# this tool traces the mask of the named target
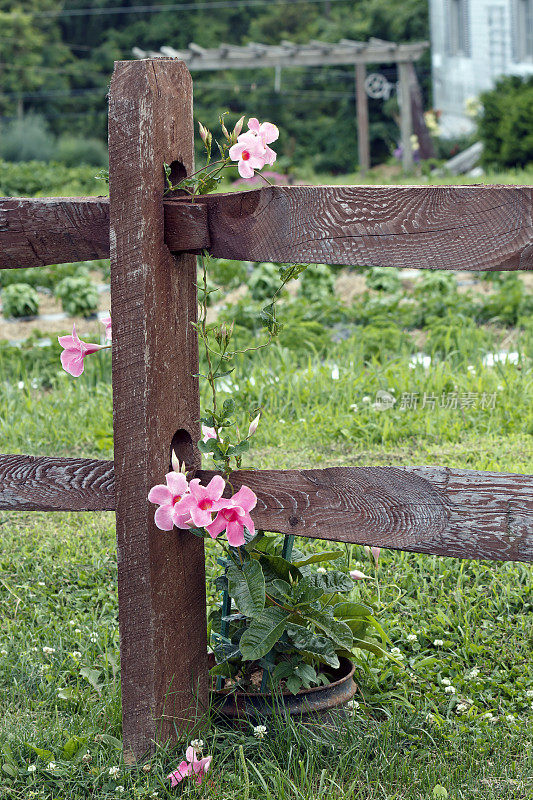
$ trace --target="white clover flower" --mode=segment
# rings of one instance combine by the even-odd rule
[[[442,680],[442,684],[446,686],[452,685],[451,684],[451,680],[448,678],[443,678]]]
[[[326,574],[327,571],[326,568],[322,567],[318,567],[317,569],[317,573],[320,574]]]
[[[404,659],[404,655],[401,650],[397,647],[393,647],[390,652],[392,656],[400,660]]]
[[[40,586],[46,586],[46,583],[43,581],[39,581],[38,584]]]
[[[513,714],[509,714],[506,716],[506,720],[510,722],[515,722],[515,717]]]
[[[32,647],[31,650],[33,652],[38,652],[39,648],[37,647]]]
[[[454,694],[456,693],[456,689],[455,687],[451,685],[446,685],[444,691],[449,694]]]
[[[89,639],[91,643],[96,643],[98,640],[98,634],[94,632],[90,634]]]
[[[24,385],[24,381],[19,381],[18,383],[18,387],[20,390],[24,389],[25,383]]]
[[[28,773],[32,773],[36,771],[37,767],[35,764],[30,764],[27,769]]]
[[[458,714],[462,714],[469,710],[469,704],[462,702],[464,703],[460,703],[456,706],[455,711]]]
[[[417,637],[418,638],[416,634],[412,633],[407,636],[407,641],[412,642],[417,641]]]
[[[74,620],[70,620],[69,623],[70,626],[73,627],[77,625],[77,622]]]
[[[466,676],[469,680],[470,679],[477,677],[479,674],[479,669],[474,667],[474,668],[471,669],[469,673],[466,674]]]
[[[8,654],[8,651],[4,649],[0,650],[0,655],[5,656],[9,655]]]
[[[76,634],[81,634],[82,632],[82,630],[78,628],[76,628],[74,632]]]
[[[257,725],[259,726],[254,726],[254,737],[260,740],[262,740],[265,736],[267,734],[267,730],[266,726],[262,725]]]
[[[359,702],[353,699],[349,701],[348,700],[346,711],[347,709],[348,714],[355,716],[360,706]]]
[[[191,746],[195,749],[202,749],[204,745],[204,741],[200,739],[196,739],[191,741]]]
[[[526,697],[531,698],[533,698],[533,689],[530,689],[526,691]]]
[[[90,752],[91,751],[87,751],[85,755],[82,757],[82,761],[85,763],[89,763],[91,762],[93,757],[92,756]]]
[[[42,649],[43,654],[48,655],[54,654],[56,652],[55,648],[52,647],[44,646]]]
[[[443,640],[439,639],[435,639],[433,643],[435,645],[433,646],[439,647],[443,646],[444,642]]]
[[[110,768],[109,769],[108,773],[111,778],[116,779],[120,774],[121,770],[119,766],[114,766]]]
[[[364,396],[362,399],[362,402],[365,403],[369,403],[371,400],[372,399],[368,396]]]
[[[151,764],[148,763],[143,765],[143,771],[145,772],[149,772],[151,769]]]
[[[358,404],[354,404],[356,403],[350,405],[350,410],[354,411],[352,412],[357,412],[358,410]]]
[[[78,660],[82,657],[82,653],[79,651],[72,651],[74,652],[70,653],[71,657]]]
[[[115,792],[118,793],[122,793],[125,791],[124,786],[120,785],[118,785],[117,787],[116,785]]]
[[[57,768],[57,766],[55,762],[49,762],[47,766],[47,770],[52,771],[56,770]]]

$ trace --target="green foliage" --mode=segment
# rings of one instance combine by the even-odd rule
[[[253,300],[258,301],[264,301],[272,297],[279,287],[280,283],[279,266],[273,263],[265,262],[256,264],[255,263],[253,271],[248,280],[248,286]]]
[[[378,267],[372,267],[368,272],[366,276],[366,284],[369,289],[391,293],[398,291],[400,287],[400,281],[398,271],[398,269]]]
[[[16,119],[4,126],[0,132],[0,158],[14,162],[24,162],[35,160],[46,162],[53,158],[55,151],[55,138],[51,133],[45,119],[37,115],[30,114],[22,119]]]
[[[323,264],[313,264],[304,270],[300,280],[299,295],[310,302],[322,301],[325,297],[334,296],[335,282],[334,275],[331,268],[327,265]]]
[[[482,159],[484,164],[500,168],[526,165],[533,160],[533,76],[522,79],[516,76],[508,76],[500,79],[492,90],[482,93],[480,97],[483,109],[478,125],[479,136],[484,146]]]
[[[98,308],[98,291],[94,285],[88,277],[82,275],[78,276],[66,277],[59,282],[55,289],[55,296],[61,299],[62,306],[65,311],[72,316],[83,316],[88,317],[94,314]]]
[[[3,289],[1,294],[3,313],[4,317],[20,317],[33,316],[38,313],[39,305],[39,299],[37,293],[33,287],[26,283],[14,283]]]
[[[477,315],[481,322],[491,321],[506,325],[516,325],[523,317],[524,321],[533,314],[533,295],[524,291],[524,286],[518,275],[509,273],[500,279],[497,291],[485,299]]]
[[[105,167],[108,162],[108,153],[106,145],[100,140],[92,138],[86,138],[64,135],[58,139],[55,151],[55,159],[69,167],[76,167],[80,165],[90,165],[98,167]]]
[[[4,196],[71,196],[104,194],[106,190],[105,186],[95,178],[96,171],[94,167],[82,166],[70,168],[58,163],[44,163],[40,161],[31,161],[16,163],[0,161],[0,194]]]
[[[247,274],[246,262],[240,261],[236,261],[225,259],[214,259],[210,267],[209,273],[214,283],[226,289],[233,289],[238,287],[242,284],[246,282]]]
[[[36,268],[14,269],[10,269],[0,270],[0,286],[4,287],[14,283],[25,283],[35,288],[53,289],[62,280],[67,277],[74,276],[88,276],[88,268],[97,262],[80,262],[76,263],[69,263]]]

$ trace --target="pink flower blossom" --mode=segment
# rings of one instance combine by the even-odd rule
[[[105,326],[105,339],[111,342],[112,336],[111,317],[109,314],[108,316],[101,318],[100,322]]]
[[[189,745],[186,752],[186,760],[181,762],[176,770],[167,776],[170,779],[172,788],[176,786],[186,777],[194,777],[197,783],[201,785],[203,777],[209,770],[212,760],[212,756],[207,756],[198,760],[196,749]]]
[[[150,491],[148,497],[149,502],[159,505],[155,513],[155,523],[160,530],[170,531],[175,526],[182,529],[188,529],[191,519],[189,511],[189,500],[190,494],[189,485],[184,473],[170,472],[166,476],[166,485],[156,485]]]
[[[248,438],[254,434],[257,429],[260,419],[261,414],[259,413],[252,421],[249,426],[248,434]]]
[[[202,433],[203,439],[201,441],[206,442],[210,439],[217,439],[215,428],[206,426],[202,424]]]
[[[75,325],[73,325],[73,330],[72,335],[63,336],[58,338],[59,343],[64,349],[60,357],[62,366],[66,372],[75,377],[79,377],[84,372],[84,357],[106,347],[106,345],[98,345],[81,341],[75,331]]]
[[[244,528],[245,526],[253,537],[255,533],[255,526],[249,512],[256,506],[257,498],[253,491],[248,486],[244,486],[231,498],[225,501],[216,518],[206,529],[212,538],[216,538],[222,531],[226,530],[228,543],[236,547],[245,543]]]
[[[229,150],[229,156],[233,161],[237,161],[239,174],[244,178],[251,178],[254,174],[254,170],[260,170],[267,163],[266,154],[266,146],[257,135],[250,131],[239,136],[237,142]]]
[[[372,555],[374,559],[377,568],[378,564],[380,553],[380,547],[373,547],[365,546],[364,549],[367,555]]]
[[[209,525],[212,521],[212,514],[223,508],[228,501],[221,500],[225,485],[224,479],[219,475],[215,475],[206,487],[200,485],[200,480],[195,478],[190,483],[190,495],[187,499],[187,505],[190,516],[194,525],[198,527],[203,527]]]
[[[261,141],[265,149],[264,159],[264,163],[271,165],[276,161],[276,154],[268,145],[277,140],[279,136],[279,130],[273,123],[265,122],[260,124],[257,118],[249,118],[248,127]]]
[[[371,576],[368,576],[359,570],[355,569],[350,571],[350,576],[354,581],[371,578]]]

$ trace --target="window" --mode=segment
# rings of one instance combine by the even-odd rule
[[[465,56],[469,55],[468,16],[467,0],[448,0],[448,26],[449,34],[448,39],[450,55]]]
[[[516,4],[515,6],[516,22],[515,30],[516,34],[516,61],[529,61],[533,60],[533,0],[515,0]]]

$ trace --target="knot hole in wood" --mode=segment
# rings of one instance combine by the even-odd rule
[[[182,180],[187,177],[187,171],[183,163],[179,160],[171,161],[170,168],[170,173],[169,178],[173,187]],[[179,196],[186,193],[182,190],[178,190],[174,192],[170,192],[168,196]]]
[[[172,439],[169,456],[170,470],[172,470],[172,452],[174,452],[179,460],[181,465],[184,462],[188,470],[192,470],[198,467],[198,460],[197,451],[190,434],[186,429],[178,429]]]

